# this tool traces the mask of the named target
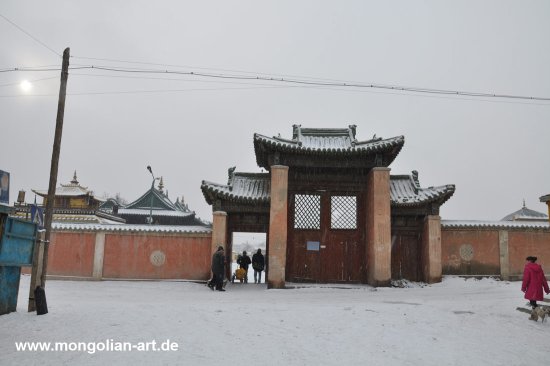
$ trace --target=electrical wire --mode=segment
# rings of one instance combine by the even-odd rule
[[[255,73],[247,71],[224,69],[218,69],[199,67],[193,67],[194,69],[205,70],[217,70],[242,73],[247,74],[256,74],[256,76],[251,76],[205,73],[206,72],[184,72],[172,70],[157,70],[121,68],[102,66],[83,66],[71,67],[70,70],[81,69],[96,69],[105,71],[131,73],[172,74],[195,76],[207,78],[213,78],[239,80],[255,80],[282,83],[286,83],[310,86],[349,88],[363,88],[382,89],[403,92],[448,95],[489,98],[530,100],[535,101],[550,101],[550,97],[542,97],[492,93],[463,91],[458,91],[420,87],[411,87],[370,83],[346,82],[333,79],[327,79],[290,75],[282,75],[285,77],[261,76],[262,75],[271,75],[264,73]],[[164,66],[184,68],[190,68],[190,66],[174,65],[136,61],[78,56],[70,56],[73,58],[79,59],[158,66]],[[59,57],[63,56],[8,18],[1,14],[0,17],[41,45]],[[58,71],[61,69],[17,68],[12,69],[1,69],[0,73],[16,71]]]
[[[476,97],[514,99],[545,101],[550,101],[550,97],[540,97],[477,92],[436,89],[417,87],[413,87],[395,86],[379,84],[372,84],[329,82],[312,81],[286,78],[277,78],[257,76],[246,76],[222,74],[216,74],[169,70],[134,69],[117,68],[93,65],[88,68],[108,71],[130,73],[166,74],[189,75],[203,77],[235,80],[257,80],[281,83],[288,83],[315,86],[323,86],[353,88],[363,88],[382,89],[409,92],[433,94],[454,95]]]
[[[118,67],[113,67],[101,65],[70,66],[70,70],[81,70],[85,69],[106,71],[109,72],[143,74],[193,76],[193,77],[223,80],[259,81],[277,83],[293,84],[299,86],[310,86],[331,88],[362,89],[376,89],[387,90],[397,92],[404,92],[426,94],[432,94],[448,96],[460,96],[465,97],[507,99],[538,101],[550,101],[550,97],[525,96],[519,95],[488,93],[464,91],[458,91],[417,87],[410,87],[379,84],[374,84],[351,82],[337,82],[305,80],[286,78],[280,78],[257,76],[248,76],[227,74],[186,71],[130,68]],[[13,68],[9,69],[2,69],[0,72],[29,71],[59,71],[59,68],[54,69],[26,68]]]
[[[338,91],[352,93],[369,93],[387,95],[394,95],[404,97],[414,97],[469,101],[489,103],[495,103],[532,105],[549,106],[549,104],[543,103],[528,102],[497,100],[491,100],[476,98],[467,98],[436,95],[405,94],[396,92],[373,90],[356,90],[328,87],[304,86],[295,86],[286,85],[282,86],[245,87],[239,88],[197,88],[181,89],[149,90],[140,90],[100,92],[67,93],[68,96],[89,96],[112,95],[137,94],[147,94],[179,92],[221,91],[232,90],[274,89],[287,88],[322,90],[323,91]],[[22,97],[26,98],[35,97],[58,97],[58,94],[19,94],[17,95],[0,95],[0,98],[13,98]]]
[[[0,17],[25,34],[36,42],[55,54],[57,56],[61,58],[63,56],[57,52],[53,49],[37,38],[12,21],[0,13]]]
[[[260,73],[256,72],[230,69],[222,69],[170,64],[156,63],[137,61],[132,61],[116,59],[75,56],[70,56],[78,59],[82,59],[123,63],[184,68],[190,68],[202,70],[216,70],[258,75],[273,75],[270,77],[263,77],[253,76],[249,77],[236,75],[229,76],[225,75],[205,74],[194,72],[186,72],[183,74],[210,77],[242,78],[246,80],[258,80],[277,81],[318,85],[353,87],[366,87],[415,92],[426,93],[432,92],[439,94],[461,95],[465,96],[501,98],[513,98],[539,100],[550,100],[550,98],[542,97],[530,97],[513,95],[490,93],[483,93],[437,89],[415,87],[391,85],[378,83],[371,83],[347,81],[346,80],[293,75]],[[119,68],[127,72],[180,73],[176,71],[158,70],[149,70],[126,68]],[[294,80],[284,79],[284,77],[298,78],[307,80]],[[106,66],[94,66],[98,69]],[[278,76],[283,76],[283,78],[277,77]],[[309,81],[316,80],[316,82]]]
[[[295,85],[293,86],[286,86],[286,88],[303,88],[319,90],[328,90],[357,93],[358,92],[391,95],[409,96],[418,97],[444,99],[454,100],[475,101],[498,103],[500,103],[534,105],[549,105],[545,103],[523,102],[516,101],[494,100],[468,98],[464,98],[453,96],[419,95],[417,94],[405,94],[398,92],[390,92],[370,90],[357,90],[345,89],[334,87],[328,87],[306,86]],[[236,85],[249,85],[270,86],[270,84],[260,84],[249,82],[219,81],[176,78],[149,77],[139,76],[93,74],[79,73],[72,73],[71,76],[86,76],[95,77],[118,78],[144,80],[155,80],[178,81],[190,82],[211,83],[219,84],[220,83]],[[169,90],[158,90],[158,92],[171,92],[197,90],[195,91],[208,90],[227,90],[231,88],[204,88],[200,89]],[[124,92],[114,92],[114,94],[129,94],[133,91],[126,91]],[[263,89],[261,88],[234,88],[237,89]],[[273,88],[282,88],[285,86],[271,86]],[[140,94],[142,91],[135,91],[135,94]],[[86,95],[86,93],[81,93],[78,95]],[[105,92],[108,94],[112,92]],[[154,91],[146,91],[150,92]]]
[[[98,92],[67,93],[67,96],[103,95],[135,94],[167,93],[178,92],[210,91],[240,90],[261,89],[269,89],[292,88],[302,88],[298,86],[282,85],[273,85],[269,86],[241,87],[236,87],[232,88],[228,87],[220,88],[199,88],[177,89],[167,89],[140,90],[120,91]],[[19,95],[0,95],[0,98],[31,97],[57,97],[57,94],[24,94]]]
[[[233,72],[245,74],[262,75],[267,76],[265,75],[284,77],[291,77],[296,78],[317,80],[332,81],[336,81],[343,82],[344,80],[324,78],[315,77],[298,75],[281,74],[277,74],[253,71],[248,71],[232,69],[199,67],[195,66],[171,64],[157,63],[138,61],[132,61],[116,59],[103,58],[85,57],[81,56],[71,55],[71,58],[81,59],[88,60],[103,61],[119,63],[123,63],[143,65],[170,67],[204,70],[208,70],[228,72]]]
[[[54,79],[58,79],[58,76],[53,76],[55,77],[50,77],[37,79],[29,80],[29,82],[33,83],[42,81]],[[18,82],[14,82],[16,83],[0,84],[0,87],[4,87],[16,85],[20,85],[22,83]]]

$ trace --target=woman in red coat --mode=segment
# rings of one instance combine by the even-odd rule
[[[537,257],[530,256],[526,258],[527,262],[525,266],[522,285],[522,290],[525,294],[525,299],[528,299],[533,309],[538,306],[536,301],[543,301],[543,294],[542,289],[544,288],[545,293],[549,295],[550,290],[541,266],[535,263],[537,259]]]

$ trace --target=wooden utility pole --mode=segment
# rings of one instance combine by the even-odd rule
[[[35,249],[33,253],[33,258],[29,293],[28,312],[32,312],[36,311],[36,307],[35,296],[34,291],[36,287],[40,285],[40,281],[41,277],[43,261],[45,231],[39,231],[37,237],[35,244]]]
[[[56,124],[51,164],[50,176],[44,223],[45,227],[44,249],[42,267],[42,271],[40,275],[40,283],[42,287],[45,287],[47,269],[48,255],[48,250],[50,241],[54,202],[55,200],[55,193],[57,181],[59,159],[63,125],[67,83],[70,52],[70,48],[66,48],[63,53],[61,77]]]

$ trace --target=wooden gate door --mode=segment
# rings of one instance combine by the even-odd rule
[[[288,248],[289,260],[288,267],[290,271],[288,278],[292,281],[325,282],[360,282],[364,270],[362,266],[364,262],[364,245],[361,245],[361,233],[358,227],[360,216],[358,212],[358,195],[332,193],[325,191],[318,191],[312,194],[298,193],[290,195],[289,226]]]
[[[419,281],[420,279],[419,269],[420,269],[419,261],[420,255],[418,245],[418,234],[413,232],[411,233],[397,233],[392,237],[391,268],[392,279],[406,279],[412,281]]]
[[[358,229],[358,199],[357,195],[342,194],[338,194],[326,192],[323,196],[322,215],[322,225],[321,230],[322,234],[321,249],[321,280],[325,282],[359,282],[362,269],[362,259],[360,241],[360,232]]]
[[[321,195],[317,193],[297,193],[290,195],[288,224],[290,229],[288,240],[288,260],[287,267],[290,271],[288,278],[292,281],[296,281],[319,282],[321,270],[320,263],[321,223]]]

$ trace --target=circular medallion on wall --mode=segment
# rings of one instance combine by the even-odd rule
[[[150,256],[150,261],[153,266],[159,267],[163,265],[164,265],[165,261],[166,261],[166,257],[165,253],[160,250],[156,250],[152,252]]]
[[[460,256],[463,260],[467,261],[471,261],[473,259],[474,255],[474,250],[471,244],[462,244],[459,251],[460,252]]]

